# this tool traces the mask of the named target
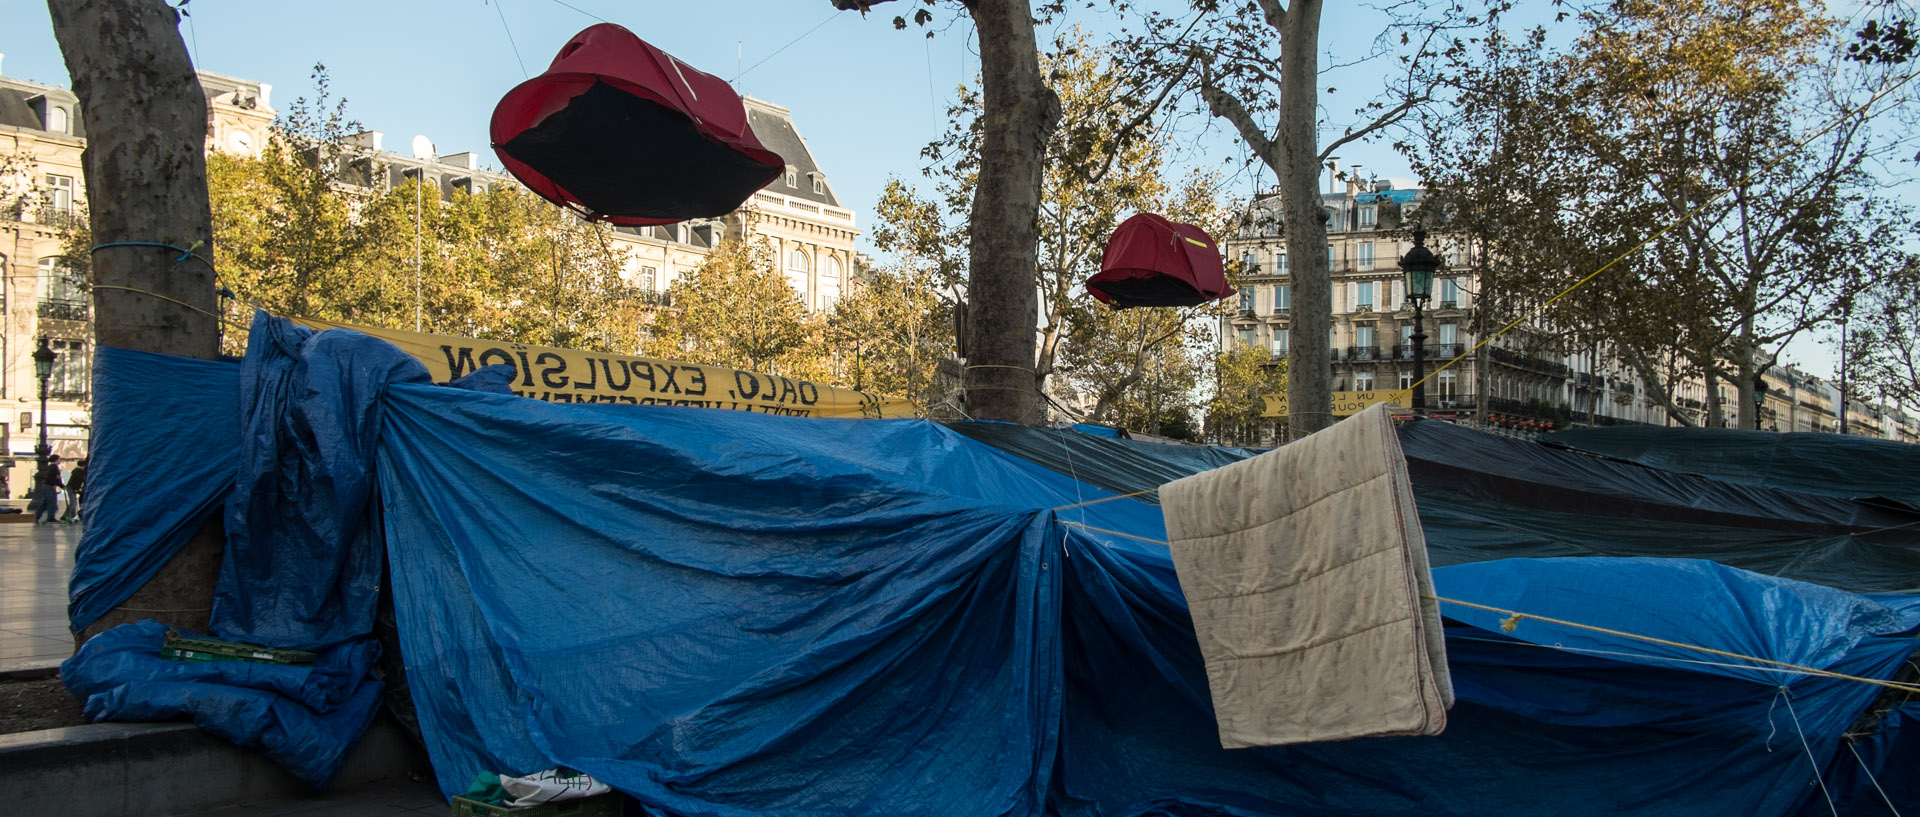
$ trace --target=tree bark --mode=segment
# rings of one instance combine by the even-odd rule
[[[217,357],[215,284],[212,269],[211,226],[204,156],[208,116],[206,99],[178,30],[179,15],[162,0],[49,0],[49,11],[86,123],[88,142],[83,159],[92,232],[95,243],[154,242],[190,249],[203,261],[180,261],[181,251],[152,247],[110,247],[93,254],[94,309],[97,344],[205,359]]]
[[[1062,113],[1059,99],[1040,75],[1039,54],[1028,0],[972,0],[966,3],[978,27],[982,76],[984,120],[980,167],[970,217],[969,306],[964,347],[968,356],[965,383],[968,414],[974,418],[1033,424],[1041,419],[1036,371],[1038,214],[1042,188],[1045,146]]]
[[[1317,44],[1322,6],[1320,0],[1295,0],[1287,10],[1284,18],[1280,112],[1276,141],[1283,161],[1277,175],[1282,188],[1286,240],[1294,274],[1294,337],[1288,391],[1296,431],[1314,432],[1331,425],[1332,364],[1329,337],[1332,320],[1331,270],[1327,258],[1327,232],[1319,190],[1320,164],[1317,148]]]
[[[88,140],[83,158],[92,236],[97,245],[131,242],[161,243],[188,250],[199,260],[183,259],[181,250],[144,246],[103,247],[92,256],[95,344],[211,360],[218,355],[215,284],[204,150],[208,124],[208,104],[178,30],[179,15],[162,0],[48,0],[50,16],[84,117]],[[181,628],[204,630],[224,539],[215,518],[143,587],[81,636],[122,621],[151,617]],[[111,404],[96,407],[97,423],[116,422]]]
[[[1319,189],[1321,162],[1317,141],[1317,44],[1322,8],[1321,0],[1297,0],[1283,10],[1276,0],[1261,0],[1265,21],[1278,33],[1281,44],[1279,123],[1272,138],[1268,138],[1244,102],[1215,82],[1210,66],[1201,62],[1201,96],[1213,114],[1231,123],[1249,148],[1275,173],[1281,193],[1285,239],[1293,276],[1292,346],[1288,387],[1290,431],[1296,435],[1316,431],[1331,425],[1332,362],[1329,335],[1332,319],[1331,270],[1327,257],[1327,232]]]

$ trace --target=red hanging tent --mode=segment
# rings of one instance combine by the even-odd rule
[[[785,160],[762,145],[750,129],[740,97],[724,80],[691,68],[616,24],[596,24],[574,36],[544,73],[513,88],[496,107],[491,122],[490,139],[509,172],[542,197],[596,219],[622,225],[652,225],[727,214],[783,172]]]
[[[1101,272],[1089,279],[1085,286],[1095,298],[1119,308],[1146,306],[1191,306],[1232,295],[1236,291],[1227,284],[1220,254],[1214,241],[1199,227],[1170,221],[1160,215],[1141,213],[1126,220],[1111,235],[1103,257]]]

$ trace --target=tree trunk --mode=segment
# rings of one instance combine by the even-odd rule
[[[181,261],[181,250],[139,246],[104,247],[92,256],[95,344],[211,360],[219,354],[205,153],[208,122],[207,102],[177,28],[180,17],[162,0],[48,0],[50,17],[84,115],[88,139],[83,160],[93,240],[98,244],[150,241],[189,250],[198,258]],[[151,617],[177,627],[204,630],[224,539],[216,517],[140,590],[80,636],[126,621]],[[112,405],[96,406],[97,422],[114,422]]]
[[[88,140],[83,159],[93,239],[99,244],[153,241],[192,250],[200,260],[179,261],[181,251],[150,247],[110,247],[93,254],[94,308],[97,344],[204,359],[217,357],[216,305],[205,160],[208,113],[206,99],[177,28],[179,15],[162,0],[49,0],[49,13],[85,118]]]
[[[1028,0],[973,0],[967,4],[978,27],[983,90],[984,124],[978,177],[970,217],[970,254],[966,389],[967,411],[973,418],[1032,424],[1040,419],[1036,368],[1038,215],[1043,177],[1045,146],[1062,112],[1059,100],[1040,75],[1039,54]]]
[[[1282,190],[1286,241],[1294,278],[1293,343],[1288,392],[1295,432],[1312,432],[1331,426],[1332,361],[1329,337],[1332,320],[1331,270],[1327,258],[1327,232],[1319,189],[1320,169],[1317,144],[1317,46],[1322,4],[1319,0],[1295,0],[1286,11],[1283,34],[1280,114],[1276,139],[1282,165],[1275,168]]]

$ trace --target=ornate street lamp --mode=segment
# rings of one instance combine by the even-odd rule
[[[1406,297],[1414,306],[1414,328],[1410,337],[1413,347],[1413,380],[1412,407],[1418,413],[1426,408],[1424,380],[1424,343],[1423,308],[1431,297],[1434,274],[1442,260],[1426,247],[1425,241],[1427,234],[1424,228],[1416,225],[1413,233],[1415,245],[1399,261],[1399,266],[1405,275]]]
[[[48,338],[44,335],[39,338],[39,345],[32,355],[36,375],[40,384],[39,444],[35,447],[38,469],[35,476],[37,490],[38,474],[45,469],[50,451],[46,429],[48,388],[49,381],[56,355],[50,347]]]

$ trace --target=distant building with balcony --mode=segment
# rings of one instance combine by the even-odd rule
[[[1671,425],[1670,417],[1639,379],[1603,346],[1568,348],[1545,331],[1523,325],[1478,348],[1476,253],[1461,239],[1443,234],[1429,237],[1429,245],[1445,260],[1424,313],[1427,413],[1486,426],[1533,430],[1555,427],[1627,424]],[[1413,315],[1397,260],[1413,246],[1408,235],[1423,203],[1423,191],[1336,177],[1335,191],[1321,194],[1328,232],[1327,257],[1332,273],[1331,367],[1335,391],[1397,391],[1411,387]],[[1275,363],[1289,359],[1293,344],[1293,282],[1276,192],[1255,197],[1242,224],[1221,242],[1222,252],[1244,270],[1237,308],[1222,319],[1219,334],[1223,347],[1255,348],[1267,352]],[[1831,387],[1794,370],[1778,367],[1767,376],[1773,385],[1762,413],[1763,427],[1783,431],[1837,432],[1838,400]],[[1910,441],[1917,437],[1911,417],[1897,410],[1859,403],[1849,415],[1849,433]],[[1673,399],[1699,426],[1707,423],[1706,384],[1697,379],[1674,386]],[[1735,409],[1731,384],[1721,384],[1728,415]]]

